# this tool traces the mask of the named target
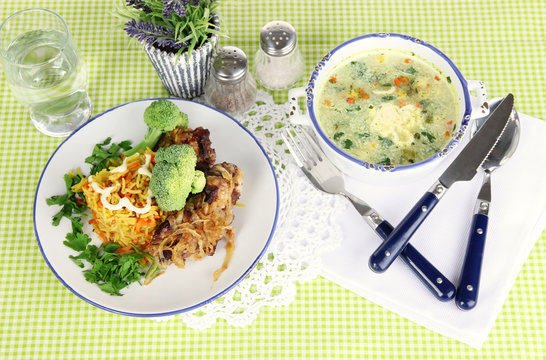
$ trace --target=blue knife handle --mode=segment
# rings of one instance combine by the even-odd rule
[[[411,237],[439,201],[439,198],[431,192],[427,192],[423,196],[383,243],[379,246],[371,256],[369,260],[369,267],[375,272],[385,272],[402,251],[409,241]]]
[[[401,253],[400,258],[405,262],[424,284],[434,295],[439,301],[450,301],[455,295],[455,286],[416,249],[411,244],[407,244]],[[384,241],[388,236],[393,230],[392,225],[385,220],[379,224],[375,230]]]
[[[488,223],[488,216],[481,214],[475,214],[472,223],[467,247],[462,269],[461,277],[455,300],[457,307],[463,310],[470,310],[475,307],[477,301],[480,279],[482,263]]]

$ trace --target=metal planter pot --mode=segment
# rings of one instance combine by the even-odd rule
[[[218,35],[212,34],[209,41],[191,52],[188,62],[186,52],[179,55],[161,50],[147,44],[144,48],[158,75],[168,92],[175,97],[190,99],[194,98],[203,94],[205,85],[209,75],[210,67],[212,63],[213,54],[218,42]],[[216,16],[213,21],[218,25],[218,20]]]

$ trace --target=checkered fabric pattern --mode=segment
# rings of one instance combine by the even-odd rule
[[[521,272],[487,341],[479,351],[418,326],[321,278],[299,285],[295,302],[283,308],[264,308],[252,326],[234,328],[221,321],[206,331],[194,331],[175,318],[165,322],[115,315],[89,305],[74,295],[58,281],[41,257],[33,231],[32,216],[33,196],[40,174],[48,159],[61,140],[41,135],[31,124],[27,110],[14,99],[2,75],[0,79],[0,132],[2,147],[0,154],[0,359],[92,359],[123,358],[127,359],[182,358],[371,358],[544,359],[546,355],[546,270],[546,233],[542,234]],[[433,44],[449,55],[467,78],[485,80],[492,97],[514,92],[518,111],[546,120],[546,39],[546,3],[542,0],[513,1],[507,0],[453,1],[411,0],[270,1],[266,0],[232,1],[223,2],[219,10],[225,28],[232,37],[221,42],[241,47],[252,60],[258,45],[258,31],[267,22],[278,19],[290,22],[298,30],[300,47],[305,55],[307,73],[322,55],[339,43],[361,34],[384,31],[410,34]],[[137,99],[168,95],[142,49],[129,42],[112,13],[118,0],[18,0],[3,0],[0,9],[0,20],[19,9],[41,6],[56,11],[65,19],[87,63],[89,71],[89,90],[96,114],[118,104]],[[285,102],[286,91],[274,94],[276,101]]]

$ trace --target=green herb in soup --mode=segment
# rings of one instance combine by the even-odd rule
[[[318,121],[329,138],[347,153],[362,160],[377,164],[390,165],[401,165],[419,162],[431,156],[447,145],[459,125],[458,103],[455,90],[451,80],[430,64],[411,53],[394,50],[376,50],[359,54],[337,65],[328,76],[327,81],[323,81],[315,97]]]

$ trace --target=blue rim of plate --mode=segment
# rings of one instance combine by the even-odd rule
[[[179,98],[159,97],[132,101],[118,105],[103,112],[93,117],[70,134],[55,150],[48,160],[40,176],[37,187],[35,192],[33,208],[33,224],[37,242],[42,256],[50,269],[63,285],[79,298],[96,307],[116,314],[135,317],[147,317],[151,318],[155,317],[170,316],[194,310],[211,302],[221,297],[232,289],[249,274],[263,256],[269,246],[277,225],[280,202],[278,182],[272,163],[264,148],[253,134],[233,117],[209,105]],[[60,275],[55,270],[46,256],[42,247],[39,235],[36,229],[36,203],[39,189],[45,172],[49,164],[55,155],[72,136],[83,129],[89,124],[104,115],[118,108],[137,102],[158,100],[159,99],[164,99],[187,102],[201,105],[213,110],[225,116],[234,122],[252,138],[261,150],[267,161],[272,172],[275,185],[276,197],[276,204],[275,215],[271,230],[263,249],[244,273],[224,290],[197,304],[181,309],[157,313],[134,313],[113,309],[93,301],[76,291],[66,283]]]
[[[328,146],[338,154],[350,161],[364,167],[369,170],[373,170],[385,172],[393,172],[415,168],[431,162],[447,155],[459,144],[468,126],[472,109],[468,88],[468,84],[466,80],[455,64],[451,61],[449,57],[432,45],[412,36],[395,33],[373,33],[356,37],[346,41],[337,46],[325,55],[318,63],[312,73],[306,88],[307,97],[306,101],[308,112],[314,127],[318,133]],[[323,70],[326,63],[331,57],[331,56],[342,48],[354,42],[364,39],[375,37],[381,38],[390,37],[396,37],[411,41],[419,45],[425,46],[437,54],[448,63],[458,78],[462,86],[464,95],[465,109],[460,126],[448,144],[438,152],[428,158],[414,164],[400,165],[385,165],[375,164],[355,158],[342,150],[330,140],[328,136],[324,133],[317,120],[313,108],[313,91],[316,85],[315,82],[321,70]]]

